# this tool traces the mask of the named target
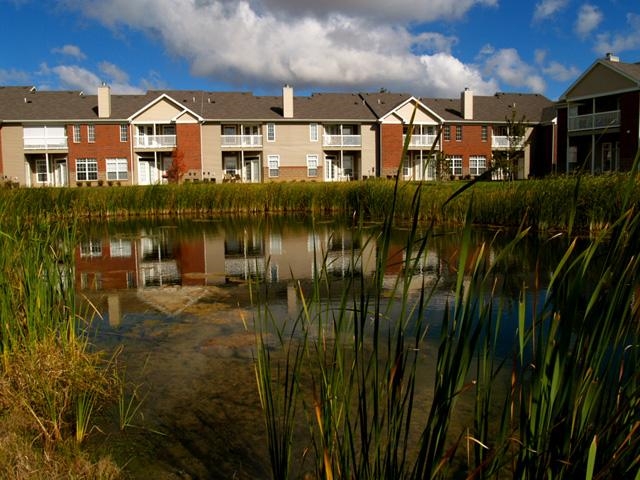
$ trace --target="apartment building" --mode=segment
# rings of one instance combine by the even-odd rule
[[[167,173],[177,157],[184,167],[183,181],[223,182],[316,181],[328,182],[366,179],[378,176],[395,176],[399,170],[404,180],[438,179],[432,156],[439,151],[448,163],[451,177],[458,178],[480,175],[492,162],[499,150],[522,151],[515,175],[519,178],[546,173],[542,166],[550,163],[550,141],[541,133],[552,123],[553,103],[541,95],[499,93],[494,96],[475,96],[467,89],[459,99],[423,99],[400,93],[319,93],[308,96],[295,96],[292,87],[284,85],[281,96],[256,96],[248,92],[150,91],[141,95],[114,95],[108,85],[101,85],[96,96],[73,91],[39,91],[31,87],[0,87],[0,176],[19,186],[46,186],[144,185],[167,182]],[[513,145],[509,121],[516,114],[527,129],[519,144]],[[403,145],[408,136],[410,140],[406,157],[402,159]]]
[[[557,169],[561,172],[570,172],[578,169],[596,174],[611,171],[625,171],[631,168],[640,144],[640,63],[623,63],[616,55],[608,54],[605,58],[596,60],[560,97],[558,108],[558,158]]]

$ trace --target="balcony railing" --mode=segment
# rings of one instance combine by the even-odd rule
[[[427,147],[429,148],[433,146],[437,138],[437,135],[431,134],[425,135],[411,135],[409,147]],[[406,134],[403,137],[403,142],[406,141]]]
[[[521,140],[516,141],[516,139],[508,136],[504,136],[492,135],[492,148],[515,148],[520,149],[524,147],[524,139],[519,139]]]
[[[177,145],[176,139],[176,135],[144,135],[140,136],[135,136],[135,147],[140,148],[171,148]]]
[[[610,127],[620,127],[620,113],[619,109],[614,111],[602,112],[598,113],[582,115],[571,117],[568,118],[568,130],[571,131],[583,130],[602,129]]]
[[[262,135],[221,135],[221,143],[222,147],[262,147]]]
[[[66,135],[61,137],[28,137],[24,138],[24,150],[60,150],[69,148],[68,147],[67,139]]]
[[[328,134],[323,136],[323,146],[342,147],[357,147],[361,146],[361,135],[340,135],[338,134],[334,135]]]

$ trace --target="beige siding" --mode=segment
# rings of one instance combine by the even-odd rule
[[[157,103],[141,113],[134,119],[134,123],[152,122],[163,123],[167,123],[182,112],[182,109],[178,109],[174,104],[165,100]]]
[[[202,131],[202,152],[203,178],[216,178],[216,181],[221,181],[223,176],[222,169],[221,126],[218,124],[206,124],[201,127]]]
[[[18,181],[22,185],[27,184],[24,149],[23,132],[22,126],[8,126],[4,125],[0,131],[2,138],[2,149],[3,175],[14,181]]]
[[[363,124],[361,127],[362,142],[361,161],[361,176],[366,176],[368,177],[375,176],[377,135],[377,125],[371,124]]]
[[[280,123],[276,125],[276,142],[268,142],[266,139],[266,125],[263,126],[263,158],[266,164],[267,155],[280,155],[280,167],[291,167],[295,166],[306,167],[306,154],[317,154],[322,160],[322,141],[321,132],[319,132],[319,138],[317,142],[311,142],[309,132],[309,123]]]
[[[629,89],[638,87],[631,80],[601,64],[598,64],[573,87],[566,95],[567,101],[576,98],[591,97]]]
[[[415,102],[410,102],[395,110],[392,115],[390,115],[383,120],[383,123],[388,124],[410,124],[415,107]],[[415,113],[414,124],[433,125],[437,125],[440,123],[431,116],[427,110],[419,106]]]

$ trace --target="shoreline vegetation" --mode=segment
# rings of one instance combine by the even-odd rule
[[[305,182],[257,184],[188,184],[145,187],[0,189],[0,354],[0,466],[12,478],[121,478],[125,472],[101,452],[85,451],[86,436],[97,435],[96,419],[103,414],[118,422],[118,406],[135,400],[125,393],[124,375],[116,369],[117,360],[93,352],[83,327],[93,315],[73,293],[73,248],[77,239],[76,224],[83,219],[232,214],[293,213],[346,215],[356,228],[369,221],[381,222],[378,248],[384,258],[395,222],[409,226],[404,265],[390,293],[383,288],[386,267],[380,262],[372,279],[356,278],[330,306],[320,293],[329,281],[324,265],[317,265],[313,293],[297,292],[304,308],[293,324],[279,326],[261,299],[262,284],[249,284],[256,291],[256,380],[262,403],[274,479],[296,478],[295,473],[308,472],[312,478],[478,478],[635,478],[640,466],[640,370],[640,294],[640,191],[635,173],[565,177],[509,182],[449,182],[429,184],[376,179],[336,184]],[[561,248],[567,253],[553,274],[543,303],[528,317],[522,299],[512,357],[508,363],[495,359],[496,340],[503,308],[492,295],[500,283],[500,258],[472,257],[467,240],[462,242],[457,285],[442,319],[425,318],[432,288],[424,284],[418,299],[410,295],[409,283],[437,224],[459,225],[467,234],[474,225],[514,227],[518,230],[508,250],[517,251],[519,240],[535,231],[565,233],[549,237],[549,248]],[[419,377],[418,357],[427,328],[436,321],[442,332],[436,357],[438,375],[430,404],[418,404],[414,394]],[[451,444],[448,428],[460,394],[475,396],[474,420],[464,435]],[[507,368],[512,382],[503,398],[493,380]],[[587,247],[576,248],[575,233],[591,232]],[[399,305],[400,316],[385,324],[391,304]],[[293,440],[301,419],[309,436]],[[412,422],[418,410],[428,414],[424,424]],[[300,466],[299,447],[307,447],[305,464]],[[500,418],[492,418],[496,403],[503,405]],[[522,285],[522,297],[536,285]]]
[[[323,214],[342,214],[379,222],[384,219],[394,204],[394,221],[463,225],[469,217],[473,225],[508,227],[530,227],[537,231],[596,231],[615,221],[624,202],[640,203],[639,181],[630,181],[630,172],[597,176],[583,175],[551,177],[543,179],[499,182],[494,181],[400,182],[397,189],[394,180],[382,179],[335,183],[313,182],[278,182],[258,184],[231,184],[195,183],[140,186],[77,188],[50,188],[0,189],[0,223],[11,217],[31,218],[38,215],[53,219],[85,218],[94,219],[113,219],[143,216],[213,216],[223,214],[294,213]],[[420,204],[416,210],[411,204],[418,188],[421,192]],[[470,199],[473,195],[474,200],[469,211]]]

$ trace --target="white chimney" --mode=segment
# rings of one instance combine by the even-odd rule
[[[102,85],[98,87],[98,118],[109,118],[111,115],[111,97],[110,88],[105,82]]]
[[[619,62],[619,57],[610,52],[608,53],[606,53],[606,59],[611,62]]]
[[[469,120],[473,119],[473,92],[469,88],[465,88],[465,90],[461,94],[461,112],[464,120]]]
[[[289,85],[284,85],[282,90],[283,114],[283,118],[293,118],[294,114],[294,108],[293,95],[294,97],[293,88]]]

